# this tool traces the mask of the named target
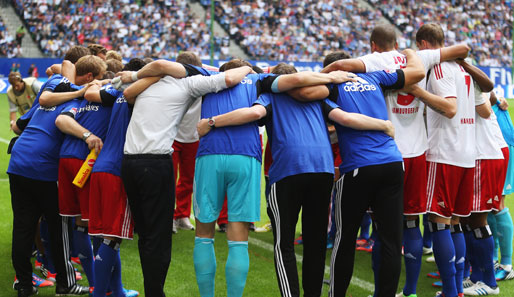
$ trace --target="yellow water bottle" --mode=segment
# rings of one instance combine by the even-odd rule
[[[74,179],[72,183],[77,186],[77,187],[82,188],[91,174],[92,168],[97,158],[97,154],[94,148],[93,148],[82,165]]]

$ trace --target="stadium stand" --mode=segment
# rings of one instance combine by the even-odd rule
[[[422,1],[404,0],[368,0],[371,4],[380,9],[385,16],[403,32],[403,37],[408,40],[415,41],[415,33],[420,26],[428,22],[436,22],[441,24],[446,35],[447,44],[465,42],[471,46],[473,59],[481,66],[511,66],[512,60],[512,1],[472,0],[465,1],[453,0]]]
[[[21,56],[21,53],[18,48],[17,48],[15,39],[9,34],[2,18],[0,18],[0,56],[5,56],[9,58],[12,58],[16,57]]]
[[[292,1],[288,0],[232,1],[216,1],[215,15],[218,21],[236,42],[245,49],[246,53],[253,59],[259,59],[289,61],[321,61],[325,55],[336,49],[344,49],[356,56],[365,54],[369,52],[369,34],[381,15],[368,9],[359,7],[357,0],[337,1],[316,1],[312,0]],[[201,0],[202,5],[208,7],[209,1]]]
[[[65,0],[47,1],[15,0],[13,4],[17,12],[21,16],[34,39],[38,44],[45,55],[53,57],[61,57],[72,45],[81,44],[98,43],[104,45],[108,49],[117,49],[125,58],[144,57],[174,58],[183,50],[189,50],[195,52],[202,58],[209,58],[209,28],[203,20],[191,13],[187,0],[146,1],[140,5],[135,1],[131,0],[117,1],[83,1]],[[215,38],[215,59],[225,58],[222,53],[227,45],[228,40],[220,38]]]
[[[398,38],[400,48],[413,47],[414,35],[418,28],[426,22],[439,22],[446,32],[448,45],[466,41],[472,48],[472,56],[476,63],[483,66],[511,66],[512,40],[512,1],[448,0],[433,0],[421,2],[412,0],[367,0],[376,9],[362,8],[357,0],[331,1],[303,0],[299,1],[283,0],[241,0],[235,1],[216,1],[215,17],[231,38],[254,60],[307,61],[321,61],[326,54],[336,49],[344,49],[357,56],[369,53],[369,33],[382,15],[399,28],[403,35]],[[106,1],[48,0],[41,1],[25,0],[13,0],[13,4],[40,48],[47,56],[60,57],[73,44],[100,43],[107,47],[119,50],[125,58],[150,56],[154,57],[175,58],[181,50],[192,50],[205,59],[209,57],[209,15],[205,20],[192,14],[187,0],[141,0]],[[215,59],[229,59],[228,47],[230,39],[215,36]],[[196,0],[209,9],[210,0]]]

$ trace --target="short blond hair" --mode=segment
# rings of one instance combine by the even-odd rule
[[[88,55],[79,59],[75,65],[76,69],[76,76],[80,76],[84,75],[88,73],[92,73],[94,78],[95,77],[97,76],[101,73],[105,72],[107,68],[107,66],[105,62],[100,58],[96,56],[92,55]]]
[[[106,61],[107,67],[107,71],[111,71],[115,73],[122,71],[122,70],[124,66],[122,62],[116,59],[107,59]]]
[[[113,59],[117,60],[121,62],[123,62],[122,56],[117,52],[113,50],[108,50],[106,54],[106,60]]]

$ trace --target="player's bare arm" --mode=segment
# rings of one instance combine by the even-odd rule
[[[338,108],[335,108],[330,111],[328,115],[329,119],[343,126],[351,128],[357,130],[371,130],[382,131],[394,139],[394,128],[392,122],[388,120],[383,120],[370,117],[362,114],[346,112]]]
[[[455,60],[460,58],[462,59],[466,58],[470,50],[469,46],[465,44],[459,44],[451,46],[440,48],[440,62],[447,61]]]
[[[146,65],[137,72],[129,71],[123,71],[115,75],[120,77],[123,83],[130,83],[135,81],[140,78],[162,76],[168,75],[172,76],[176,78],[182,78],[187,75],[187,71],[182,64],[165,60],[158,60],[150,63]]]
[[[60,114],[56,119],[55,124],[63,133],[71,135],[76,137],[85,141],[90,149],[94,148],[97,153],[101,151],[103,144],[102,140],[94,134],[89,135],[85,140],[83,138],[84,133],[91,132],[78,123],[75,119],[70,116],[66,114]]]
[[[233,111],[220,115],[212,117],[211,125],[209,125],[209,119],[201,119],[197,125],[197,130],[200,137],[205,135],[210,132],[213,128],[220,127],[240,125],[255,121],[260,119],[266,116],[267,112],[264,106],[257,104],[251,107],[237,109]]]
[[[360,73],[365,73],[366,69],[365,65],[363,61],[359,59],[342,59],[344,60],[339,60],[332,63],[327,66],[323,69],[320,71],[323,73],[330,73],[330,72],[339,70]]]
[[[161,77],[147,77],[142,79],[141,79],[133,83],[126,89],[125,89],[123,93],[125,98],[129,104],[134,104],[136,97],[150,86],[161,79]]]
[[[402,53],[406,56],[407,61],[407,65],[403,70],[405,78],[405,86],[409,85],[414,84],[422,80],[425,76],[425,70],[421,60],[413,50],[409,49],[405,49]]]
[[[402,90],[414,96],[426,104],[430,108],[435,111],[444,116],[451,119],[456,114],[457,110],[457,103],[456,98],[452,97],[448,98],[444,98],[440,96],[431,93],[421,88],[416,84],[407,86]]]
[[[486,99],[485,103],[481,104],[482,105],[475,106],[475,110],[478,115],[482,118],[486,119],[489,118],[492,112],[492,110],[489,102]]]
[[[70,92],[57,92],[45,91],[40,95],[39,100],[39,104],[44,107],[50,107],[55,106],[74,99],[83,96],[88,88],[88,86],[84,87],[79,90]]]
[[[489,92],[493,90],[494,86],[494,84],[484,72],[477,67],[472,65],[461,59],[459,59],[455,61],[467,71],[472,77],[476,82],[482,91],[483,92]]]

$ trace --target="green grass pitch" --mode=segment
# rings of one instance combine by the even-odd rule
[[[8,178],[5,172],[9,161],[9,156],[5,154],[7,147],[7,141],[14,135],[9,129],[8,104],[5,94],[0,94],[0,157],[0,297],[7,296],[17,296],[12,288],[14,273],[11,262],[12,215]],[[257,297],[269,297],[280,296],[273,263],[273,255],[271,249],[273,241],[272,232],[266,233],[251,233],[249,247],[250,267],[244,296]],[[179,233],[173,236],[172,258],[165,286],[166,296],[199,296],[195,278],[193,262],[194,231],[179,230]],[[137,248],[137,241],[123,241],[121,248],[121,255],[123,271],[122,275],[125,288],[138,290],[143,295],[143,281]],[[348,291],[348,296],[359,297],[364,297],[372,294],[373,284],[373,276],[371,268],[371,255],[365,252],[356,252],[354,279]],[[227,244],[225,234],[216,233],[215,246],[217,259],[216,290],[216,296],[226,296],[226,289],[224,273],[224,268],[227,255]],[[437,289],[430,286],[433,280],[426,277],[427,273],[436,270],[436,264],[424,262],[418,284],[418,297],[425,297],[434,296]],[[499,282],[501,292],[499,296],[514,296],[514,281]],[[262,220],[255,223],[258,227],[269,221],[265,209],[265,201],[263,195],[261,208],[262,212]],[[52,287],[40,289],[39,297],[54,296],[56,290]],[[514,210],[514,197],[508,197],[507,205]],[[404,273],[402,273],[398,291],[400,291],[404,283]],[[329,266],[331,250],[328,250],[326,266]],[[301,244],[296,250],[297,256],[302,254]],[[324,285],[323,296],[327,296],[328,286]],[[511,105],[511,114],[514,114],[514,101],[510,101]],[[81,284],[87,285],[87,281],[82,279]],[[301,273],[301,264],[298,262],[298,269]],[[300,232],[300,225],[296,229]]]

